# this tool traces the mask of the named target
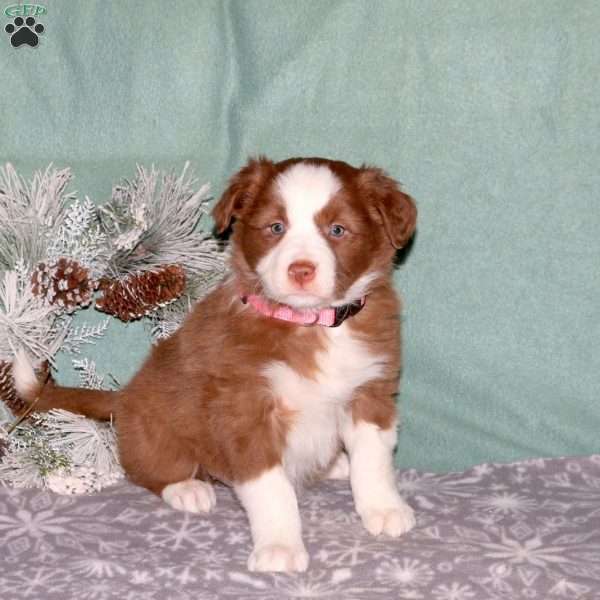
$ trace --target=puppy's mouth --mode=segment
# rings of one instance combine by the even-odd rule
[[[327,293],[318,293],[312,290],[300,289],[292,289],[282,290],[272,289],[265,281],[261,281],[261,286],[264,297],[274,302],[299,309],[322,309],[332,307],[338,307],[347,304],[351,304],[358,301],[368,293],[368,285],[360,285],[354,286],[337,288],[331,294]]]
[[[271,299],[275,301],[296,308],[307,308],[318,309],[327,307],[331,305],[333,299],[324,297],[308,292],[294,292],[296,293],[284,294]]]

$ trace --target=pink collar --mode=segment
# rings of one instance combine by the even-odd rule
[[[263,297],[256,295],[241,296],[241,301],[245,304],[249,304],[258,312],[266,316],[277,319],[306,326],[319,325],[330,327],[337,327],[347,318],[355,315],[362,309],[366,301],[365,297],[353,303],[337,307],[331,307],[318,310],[316,309],[296,309],[287,305],[273,302]]]

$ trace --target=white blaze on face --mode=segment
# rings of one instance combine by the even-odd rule
[[[314,307],[328,304],[332,300],[335,288],[336,257],[316,225],[315,216],[341,187],[341,183],[328,167],[303,163],[297,163],[278,176],[274,183],[276,191],[282,199],[285,207],[287,219],[287,229],[281,241],[259,261],[256,269],[262,280],[266,293],[275,300],[299,307]],[[315,278],[301,287],[288,276],[288,270],[291,264],[300,261],[313,263],[316,267]]]

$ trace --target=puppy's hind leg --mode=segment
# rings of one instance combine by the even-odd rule
[[[208,513],[214,508],[216,501],[215,492],[211,483],[197,479],[191,478],[174,483],[169,484],[162,489],[161,496],[165,502],[175,509],[195,513]]]
[[[164,430],[153,432],[142,426],[133,426],[129,420],[125,426],[119,425],[119,443],[122,464],[131,482],[146,488],[158,495],[174,509],[195,513],[209,513],[215,505],[216,499],[212,483],[198,479],[199,467],[192,450],[185,443],[175,435],[170,435]]]
[[[330,479],[345,480],[349,479],[350,471],[350,466],[348,456],[345,451],[340,451],[336,458],[331,464],[325,474],[325,479]]]

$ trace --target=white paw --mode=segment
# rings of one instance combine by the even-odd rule
[[[178,510],[194,513],[207,513],[215,506],[216,500],[215,494],[212,485],[206,482],[195,479],[191,479],[168,485],[164,488],[161,495],[164,501],[172,507]]]
[[[309,561],[308,555],[303,545],[295,546],[290,546],[282,544],[268,544],[253,550],[248,560],[248,568],[250,571],[273,572],[301,572],[306,571]]]
[[[348,457],[345,452],[340,452],[340,453],[326,474],[326,479],[339,479],[344,480],[349,478],[350,474],[350,466]]]
[[[416,523],[414,512],[412,508],[402,501],[402,503],[395,507],[389,508],[369,507],[364,509],[359,513],[366,529],[373,535],[379,535],[383,533],[393,537],[398,537],[412,529]]]

